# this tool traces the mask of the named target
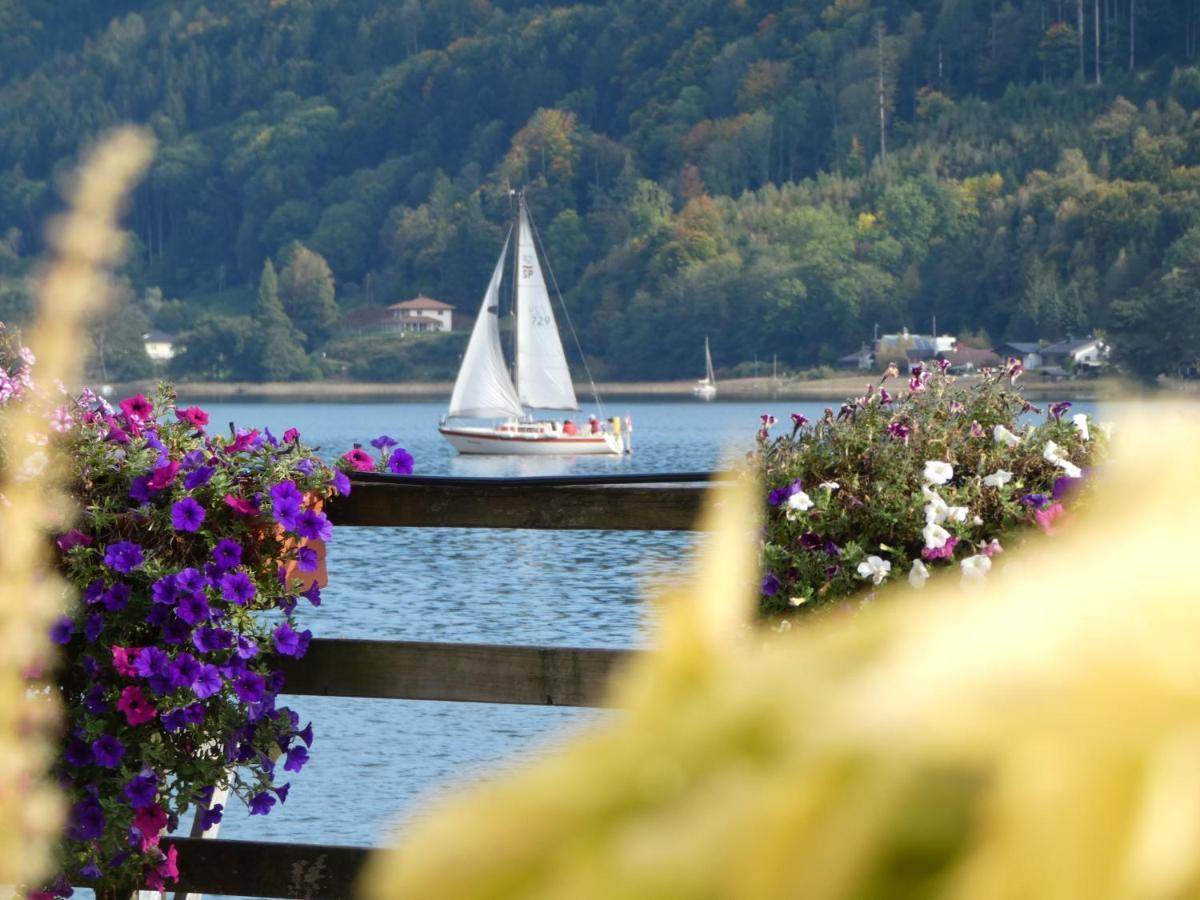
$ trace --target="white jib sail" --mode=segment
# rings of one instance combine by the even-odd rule
[[[523,410],[504,359],[499,338],[499,287],[507,254],[508,238],[505,243],[486,291],[454,386],[448,413],[449,417],[497,417],[520,416]]]
[[[517,306],[517,387],[520,400],[528,408],[572,410],[579,409],[543,274],[538,261],[526,210],[522,204],[519,213],[516,270]]]

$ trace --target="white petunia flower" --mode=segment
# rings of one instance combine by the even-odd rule
[[[1059,460],[1057,464],[1069,478],[1078,478],[1082,477],[1082,470],[1076,465],[1064,458]]]
[[[798,491],[787,498],[786,504],[787,508],[785,514],[790,521],[794,521],[798,517],[800,513],[806,511],[811,508],[814,504],[808,494],[803,491]]]
[[[921,560],[915,560],[912,565],[908,578],[909,583],[914,589],[922,589],[929,577],[929,573],[927,568]]]
[[[819,486],[821,488],[827,490],[831,492],[838,490],[841,486],[836,482],[831,481],[822,482]]]
[[[874,585],[878,585],[889,575],[891,568],[891,563],[876,556],[872,555],[858,565],[857,570],[859,575],[864,578],[871,578]]]
[[[1010,482],[1013,476],[1012,472],[1002,469],[998,469],[997,471],[983,478],[983,484],[992,487],[997,488]]]
[[[934,522],[928,522],[922,531],[925,542],[926,548],[931,549],[940,549],[944,546],[951,536],[949,532],[940,525]]]
[[[947,508],[947,519],[951,522],[960,523],[965,522],[969,513],[968,507],[962,506],[952,506]]]
[[[953,468],[951,464],[947,462],[935,460],[929,460],[925,464],[923,477],[926,483],[939,484],[946,484],[953,476]]]
[[[1047,441],[1043,449],[1043,458],[1047,461],[1056,464],[1062,459],[1062,451],[1054,441]]]
[[[1086,414],[1081,413],[1073,416],[1072,421],[1076,429],[1084,441],[1090,440],[1090,436],[1088,422],[1088,418]]]
[[[984,578],[991,567],[991,560],[987,555],[978,554],[962,560],[960,564],[962,572],[961,584],[965,587],[972,587],[982,584]]]
[[[798,607],[804,604],[809,599],[805,596],[791,596],[788,601],[789,605],[793,607]]]
[[[1002,443],[1010,447],[1017,447],[1020,443],[1020,438],[1004,426],[999,424],[994,427],[993,434],[995,443]]]
[[[979,526],[983,525],[983,519],[977,515],[972,518],[972,525]]]
[[[935,523],[939,524],[945,521],[949,514],[950,508],[940,496],[934,491],[927,488],[923,488],[923,492],[929,502],[924,506],[924,511],[927,523]]]

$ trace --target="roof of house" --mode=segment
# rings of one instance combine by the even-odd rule
[[[173,343],[175,336],[161,331],[153,331],[143,335],[143,341],[149,343]]]
[[[1043,349],[1040,344],[1036,342],[1006,342],[1001,344],[997,347],[997,351],[1008,350],[1013,350],[1019,353],[1034,353],[1039,352]]]
[[[1101,339],[1093,337],[1080,339],[1067,338],[1068,339],[1048,346],[1042,349],[1042,353],[1051,355],[1068,354],[1102,343]]]
[[[410,310],[451,310],[455,308],[452,305],[433,299],[421,296],[414,299],[393,304],[388,307],[389,309]]]
[[[960,347],[952,351],[940,351],[936,357],[949,361],[952,366],[972,365],[977,367],[998,365],[1002,361],[999,355],[988,349],[968,347]]]

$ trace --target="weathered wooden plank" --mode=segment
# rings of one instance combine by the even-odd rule
[[[164,847],[174,845],[178,851],[181,876],[177,890],[195,894],[244,896],[301,900],[321,898],[349,898],[353,896],[353,884],[369,853],[369,848],[169,837],[162,840]]]
[[[338,525],[432,527],[635,530],[693,530],[709,485],[704,481],[652,483],[647,479],[666,476],[630,476],[602,483],[592,479],[423,479],[355,480],[350,496],[330,501],[327,512]]]
[[[302,660],[285,660],[283,668],[286,694],[572,706],[601,706],[607,680],[614,667],[636,651],[610,649],[341,639],[315,639]]]

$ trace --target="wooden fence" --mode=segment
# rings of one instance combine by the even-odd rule
[[[350,495],[329,504],[328,513],[338,526],[650,530],[692,530],[712,473],[551,478],[488,479],[356,476]],[[584,648],[331,639],[314,639],[304,659],[285,665],[285,694],[570,706],[598,706],[611,668],[634,651]],[[371,848],[193,838],[164,838],[164,846],[177,846],[182,875],[177,897],[189,892],[279,898],[338,898],[351,896],[353,881]]]

